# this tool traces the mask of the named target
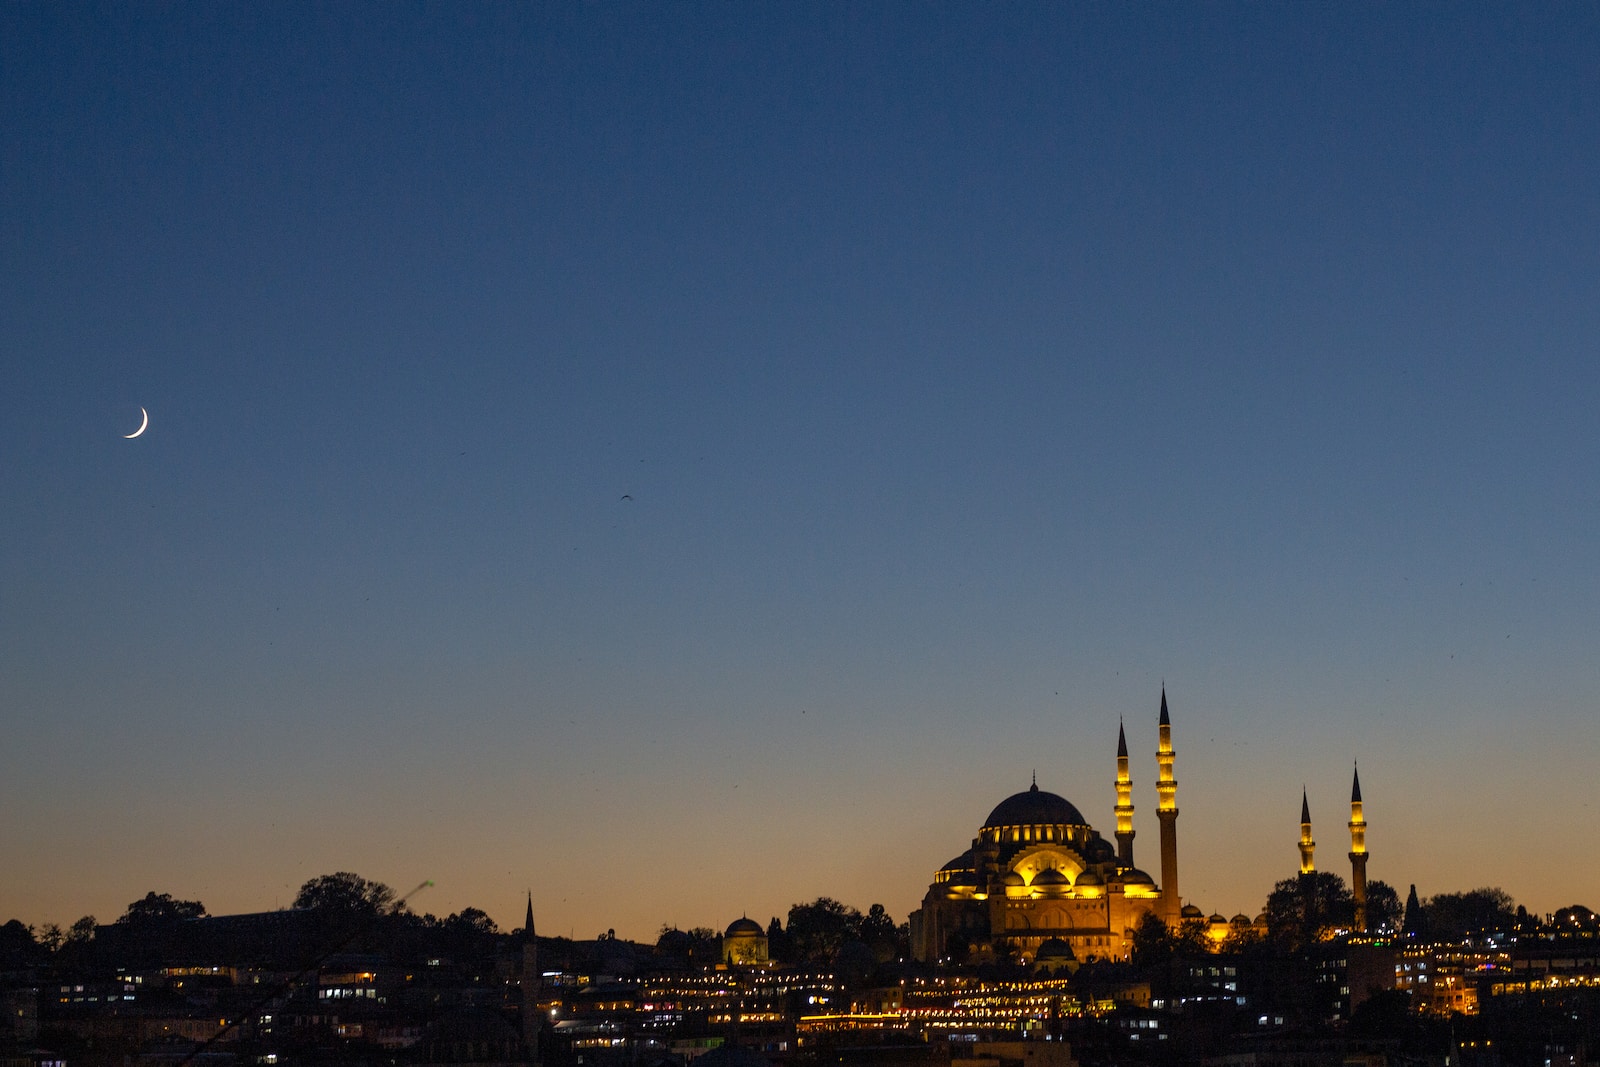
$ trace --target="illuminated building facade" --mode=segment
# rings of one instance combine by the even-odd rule
[[[1036,785],[1003,800],[988,816],[969,848],[935,873],[920,909],[910,916],[913,955],[925,962],[937,962],[956,950],[1032,961],[1046,941],[1065,943],[1076,960],[1125,958],[1130,954],[1133,931],[1145,915],[1153,913],[1175,926],[1184,916],[1177,893],[1176,786],[1168,709],[1163,689],[1160,712],[1158,809],[1163,887],[1133,863],[1132,794],[1125,734],[1119,726],[1116,790],[1116,846],[1102,837],[1071,802]]]
[[[730,965],[765,966],[769,961],[769,945],[766,930],[758,923],[743,916],[727,928],[722,940],[722,963]]]

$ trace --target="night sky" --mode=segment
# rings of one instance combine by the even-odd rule
[[[1300,787],[1308,788],[1321,869],[1347,874],[1349,774],[1360,760],[1374,877],[1428,894],[1497,885],[1536,912],[1600,900],[1600,648],[1600,11],[1592,5],[25,4],[0,10],[0,920],[109,922],[149,890],[203,901],[214,914],[285,907],[306,878],[346,869],[404,890],[432,878],[412,906],[441,915],[471,905],[514,927],[531,889],[541,933],[653,938],[661,924],[722,926],[825,894],[902,920],[995,804],[1037,776],[1110,837],[1118,719],[1132,748],[1139,866],[1156,871],[1156,715],[1164,681],[1174,718],[1182,895],[1208,912],[1258,912],[1274,881],[1296,873]]]

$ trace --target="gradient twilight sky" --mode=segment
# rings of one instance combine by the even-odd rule
[[[531,888],[541,932],[653,938],[661,923],[720,926],[826,894],[903,919],[996,803],[1037,776],[1110,836],[1117,720],[1128,721],[1140,866],[1156,870],[1155,717],[1164,679],[1175,722],[1182,894],[1209,912],[1258,911],[1273,882],[1296,871],[1300,787],[1308,787],[1322,867],[1347,874],[1350,762],[1360,761],[1374,877],[1427,894],[1497,884],[1535,911],[1600,901],[1600,649],[1600,10],[1593,5],[79,5],[32,3],[0,7],[0,395],[6,400],[0,486],[0,921],[111,920],[149,890],[203,900],[215,914],[285,906],[306,878],[347,869],[404,889],[433,878],[418,911],[481,907],[510,928]]]

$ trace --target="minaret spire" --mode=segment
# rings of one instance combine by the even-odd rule
[[[1301,865],[1300,872],[1303,877],[1315,873],[1315,868],[1313,855],[1315,843],[1312,837],[1312,829],[1306,790],[1303,786],[1302,798],[1301,833],[1299,847],[1301,855]]]
[[[1131,779],[1129,771],[1129,757],[1123,724],[1119,720],[1119,732],[1117,752],[1117,775],[1115,784],[1117,799],[1115,808],[1116,824],[1116,836],[1118,843],[1118,865],[1129,869],[1135,866],[1133,856],[1133,842],[1135,835],[1132,823],[1134,808],[1131,797]]]
[[[1173,773],[1174,754],[1171,742],[1171,728],[1164,683],[1161,692],[1158,755],[1158,816],[1160,839],[1161,867],[1162,917],[1170,929],[1175,929],[1181,918],[1181,901],[1178,888],[1176,821],[1179,812],[1175,802],[1176,783]]]
[[[1354,769],[1351,802],[1351,818],[1348,824],[1351,835],[1351,848],[1349,856],[1352,866],[1352,893],[1354,905],[1354,931],[1360,934],[1368,929],[1367,903],[1367,881],[1366,870],[1368,855],[1365,843],[1366,822],[1364,818],[1358,766]]]

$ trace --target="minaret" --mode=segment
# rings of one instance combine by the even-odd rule
[[[1157,785],[1161,867],[1162,917],[1170,929],[1176,929],[1181,917],[1181,903],[1178,890],[1176,820],[1179,813],[1175,801],[1176,784],[1173,774],[1174,755],[1171,743],[1171,729],[1166,698],[1163,684],[1160,707],[1158,756],[1159,772]]]
[[[522,946],[522,972],[521,976],[523,1036],[529,1062],[535,1064],[539,1062],[539,1035],[543,1020],[538,1005],[539,995],[542,989],[542,973],[539,968],[537,943],[530,892],[528,899]]]
[[[1301,856],[1300,875],[1304,878],[1309,875],[1314,875],[1316,870],[1313,857],[1315,843],[1312,837],[1312,832],[1307,795],[1303,787],[1301,821],[1301,834],[1299,846]]]
[[[1364,838],[1366,829],[1357,767],[1354,772],[1351,800],[1351,818],[1348,824],[1351,834],[1351,849],[1349,856],[1352,866],[1352,893],[1354,905],[1354,931],[1360,933],[1367,931],[1367,885],[1366,868],[1368,856]]]
[[[1301,855],[1300,873],[1298,882],[1301,898],[1304,929],[1308,933],[1318,928],[1318,904],[1316,888],[1317,879],[1313,856],[1315,844],[1313,839],[1307,795],[1303,786],[1302,795],[1301,830],[1299,847]]]
[[[1116,836],[1118,843],[1118,865],[1129,869],[1135,866],[1133,856],[1133,842],[1135,835],[1132,823],[1134,808],[1131,798],[1131,779],[1129,771],[1129,758],[1123,726],[1119,721],[1119,736],[1117,754],[1117,776],[1115,785],[1117,797],[1115,809],[1116,821]]]

